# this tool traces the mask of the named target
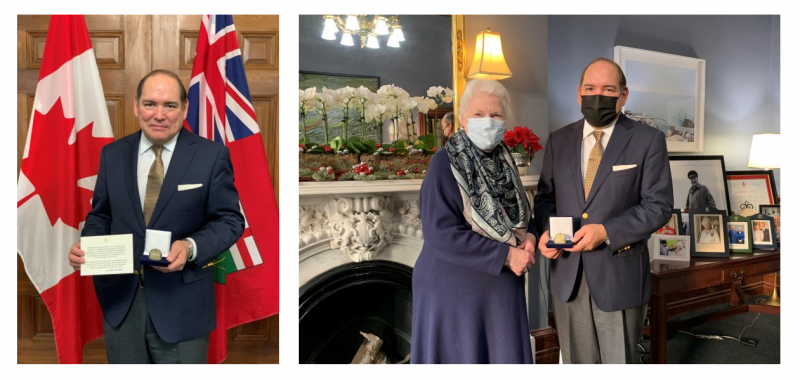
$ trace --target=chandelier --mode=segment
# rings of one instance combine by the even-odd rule
[[[401,25],[399,23],[397,16],[388,16],[375,15],[369,20],[366,15],[346,15],[344,19],[338,15],[323,15],[324,25],[322,38],[328,40],[336,40],[336,33],[342,32],[340,44],[347,46],[354,46],[353,36],[358,35],[361,40],[361,48],[366,48],[379,49],[379,45],[378,36],[390,35],[386,45],[390,47],[399,48],[399,41],[405,41]]]

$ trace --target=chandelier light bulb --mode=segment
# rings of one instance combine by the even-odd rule
[[[378,20],[375,27],[375,33],[378,35],[386,35],[390,33],[388,26],[385,19],[383,18],[378,18]]]
[[[354,44],[354,42],[351,34],[347,33],[342,33],[342,38],[340,43],[343,45],[348,46],[353,46]]]
[[[360,28],[357,16],[353,15],[348,15],[346,20],[345,27],[345,28],[353,31],[357,31],[361,29]]]
[[[322,35],[322,38],[328,40],[335,40],[336,38],[335,34],[339,31],[335,23],[335,21],[331,18],[326,18],[324,23],[324,27]]]
[[[372,34],[368,36],[367,41],[366,47],[368,48],[377,49],[379,48],[379,43],[376,35]]]
[[[388,35],[389,37],[386,45],[393,48],[400,48],[400,42],[405,41],[404,33],[396,15],[391,16],[387,15],[322,15],[323,21],[323,29],[321,37],[326,40],[337,40],[337,33],[341,32],[340,44],[347,46],[354,46],[358,41],[361,48],[379,49],[381,42],[377,39],[381,36]]]
[[[398,41],[405,41],[404,35],[402,29],[403,28],[399,26],[395,26],[392,33],[393,36],[398,36],[396,37]]]
[[[387,41],[387,46],[395,48],[399,48],[400,47],[399,42],[396,35],[394,34],[392,34],[389,38],[388,43]]]

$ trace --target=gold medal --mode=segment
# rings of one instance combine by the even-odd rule
[[[162,251],[161,251],[158,249],[151,249],[148,256],[150,260],[155,260],[157,261],[162,259]]]
[[[554,238],[554,242],[557,244],[564,244],[566,241],[566,236],[562,233],[557,233]]]

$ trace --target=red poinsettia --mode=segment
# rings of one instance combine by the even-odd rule
[[[536,151],[542,150],[544,148],[539,144],[540,138],[527,127],[516,126],[513,130],[505,132],[504,141],[513,152],[522,153],[526,152],[532,157],[534,156]]]

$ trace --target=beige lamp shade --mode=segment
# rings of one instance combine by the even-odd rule
[[[758,133],[753,135],[750,152],[748,167],[753,168],[763,168],[765,169],[780,168],[780,133]]]
[[[513,76],[505,60],[503,53],[500,34],[491,32],[489,28],[477,35],[475,52],[472,65],[468,74],[468,78],[488,79],[501,80]]]

